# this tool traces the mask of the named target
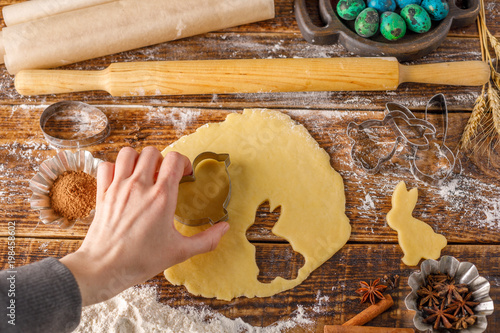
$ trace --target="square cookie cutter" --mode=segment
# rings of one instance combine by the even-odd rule
[[[409,159],[410,170],[414,177],[432,185],[438,185],[451,175],[461,164],[457,157],[446,144],[448,125],[448,112],[446,100],[443,94],[437,94],[430,99],[426,106],[424,119],[419,119],[405,106],[391,102],[386,104],[387,113],[383,120],[371,119],[358,124],[354,122],[350,122],[347,127],[347,134],[352,143],[351,156],[356,165],[368,173],[375,173],[379,172],[383,164],[387,162],[397,154],[399,146],[408,147],[411,155]],[[394,136],[393,147],[387,154],[375,158],[376,162],[371,164],[365,156],[358,151],[358,146],[362,146],[361,142],[357,140],[354,132],[360,133],[378,145],[383,142],[370,134],[370,130],[375,127],[386,127],[391,129]],[[438,127],[441,131],[437,131],[436,127],[428,120],[429,109],[434,106],[439,106],[443,119],[443,124]],[[417,161],[435,159],[437,156],[446,162],[436,170],[423,171]],[[397,122],[405,124],[413,130],[414,136],[409,137]]]
[[[207,224],[213,225],[219,222],[226,221],[228,220],[228,215],[227,206],[229,205],[231,194],[231,182],[228,170],[228,168],[230,165],[230,159],[229,154],[225,153],[218,154],[216,153],[207,151],[201,153],[192,161],[193,175],[187,175],[182,177],[179,184],[187,182],[192,182],[196,181],[195,175],[195,171],[197,167],[201,162],[205,160],[210,159],[214,160],[218,162],[224,162],[225,169],[228,180],[228,193],[224,202],[222,206],[224,214],[222,217],[216,220],[213,220],[209,217],[205,217],[198,219],[189,219],[175,214],[175,219],[179,222],[185,225],[194,227],[201,226]]]

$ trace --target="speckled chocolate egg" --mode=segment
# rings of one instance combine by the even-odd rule
[[[396,8],[396,4],[395,0],[368,0],[368,7],[374,8],[380,12],[381,13],[388,11],[394,11]]]
[[[357,34],[363,37],[367,38],[375,35],[378,30],[379,26],[379,15],[376,9],[372,8],[365,8],[357,17],[355,23],[355,30]]]
[[[366,3],[362,0],[340,0],[337,4],[337,12],[340,17],[345,20],[354,20],[362,10],[366,8]]]
[[[447,0],[423,0],[421,4],[421,5],[428,13],[431,19],[431,20],[438,21],[443,19],[448,15],[449,11],[449,6]]]
[[[410,4],[414,4],[419,5],[421,4],[421,0],[395,0],[398,7],[402,9],[403,8]]]
[[[396,13],[392,12],[384,12],[380,17],[380,30],[383,36],[387,39],[392,41],[397,40],[401,38],[405,35],[406,31],[406,24],[402,17]]]
[[[404,7],[401,11],[400,15],[406,23],[408,29],[415,32],[420,33],[425,33],[430,29],[431,25],[431,21],[429,15],[421,6],[415,4],[411,4]]]

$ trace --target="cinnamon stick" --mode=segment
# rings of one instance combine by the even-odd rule
[[[325,325],[324,328],[324,333],[414,333],[414,330],[410,328],[400,328],[380,327],[358,326],[351,326],[329,325]]]
[[[360,326],[370,321],[391,307],[394,303],[394,302],[391,296],[387,294],[384,299],[375,304],[372,305],[355,316],[348,321],[341,326]]]

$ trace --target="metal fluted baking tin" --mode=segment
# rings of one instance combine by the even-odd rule
[[[70,101],[62,101],[51,105],[44,110],[40,118],[40,127],[47,141],[52,145],[59,148],[79,148],[88,146],[102,142],[109,134],[110,130],[108,119],[102,111],[95,107],[82,102]]]
[[[67,171],[82,171],[94,177],[97,177],[97,169],[102,160],[93,157],[89,151],[81,151],[73,152],[66,150],[60,152],[54,157],[43,162],[39,168],[39,172],[29,181],[29,187],[33,193],[29,200],[31,207],[36,210],[40,210],[40,219],[45,224],[54,224],[58,225],[62,228],[70,228],[77,222],[88,224],[92,222],[95,212],[93,209],[87,217],[74,220],[70,220],[55,213],[50,204],[49,194],[53,184],[57,177]]]
[[[471,262],[460,262],[455,258],[451,256],[443,256],[438,261],[430,259],[423,261],[420,266],[420,270],[411,274],[407,282],[413,291],[405,298],[405,303],[408,309],[416,312],[413,321],[416,328],[423,331],[434,332],[453,332],[444,328],[440,328],[435,331],[432,326],[423,322],[422,312],[418,309],[417,300],[417,290],[424,285],[428,275],[432,274],[443,273],[455,278],[456,283],[467,284],[472,292],[473,297],[472,300],[481,303],[473,308],[477,319],[476,323],[467,329],[460,330],[461,333],[480,333],[485,331],[487,326],[487,321],[486,316],[492,314],[494,307],[493,301],[489,295],[490,288],[490,284],[485,278],[480,276],[476,267]]]

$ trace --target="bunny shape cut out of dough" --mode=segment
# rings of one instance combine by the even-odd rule
[[[398,242],[404,254],[402,259],[403,263],[409,266],[417,266],[421,258],[426,259],[439,259],[441,251],[447,244],[447,240],[443,235],[435,233],[433,229],[426,223],[413,217],[412,213],[416,205],[418,197],[418,189],[414,188],[408,191],[405,182],[401,181],[395,188],[392,198],[392,207],[387,216],[387,222],[392,229],[398,232]]]

